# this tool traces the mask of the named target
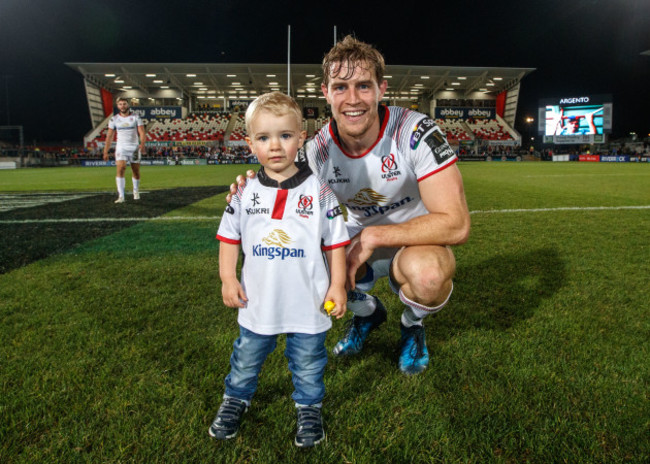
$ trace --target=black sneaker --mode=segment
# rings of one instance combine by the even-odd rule
[[[222,440],[229,439],[235,437],[238,431],[242,414],[249,408],[244,401],[230,397],[224,399],[212,424],[209,429],[210,436]]]
[[[299,447],[312,447],[318,444],[325,438],[325,434],[322,423],[321,412],[321,408],[309,406],[297,407],[297,431],[295,439],[295,445]]]

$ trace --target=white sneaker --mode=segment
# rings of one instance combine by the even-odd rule
[[[139,192],[135,191],[133,193],[133,198],[134,200],[138,200],[140,199],[140,195]]]
[[[117,201],[116,199],[115,201],[116,205],[118,203],[124,203],[125,201],[124,197],[118,197]]]

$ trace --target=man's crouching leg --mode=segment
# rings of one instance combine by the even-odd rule
[[[356,354],[360,352],[369,333],[386,321],[387,312],[381,301],[376,297],[365,293],[371,290],[378,279],[387,275],[389,262],[388,258],[383,265],[365,265],[365,275],[360,276],[355,284],[356,288],[348,292],[347,308],[354,314],[347,324],[344,337],[334,346],[333,353],[338,356]]]
[[[455,271],[455,259],[450,247],[432,246],[415,246],[404,248],[397,253],[391,266],[390,281],[391,288],[399,295],[400,299],[406,306],[401,317],[401,331],[399,364],[400,370],[406,374],[415,374],[421,372],[427,368],[429,361],[429,356],[426,344],[424,328],[422,323],[424,318],[439,311],[447,304],[453,290],[453,278]]]

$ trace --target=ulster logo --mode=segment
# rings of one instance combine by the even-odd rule
[[[295,212],[302,217],[307,217],[313,214],[313,196],[300,195],[299,201],[298,202],[298,206]]]
[[[382,178],[390,181],[397,180],[397,177],[402,173],[397,169],[397,165],[395,161],[395,155],[391,154],[387,156],[383,156],[381,160],[382,164],[381,169],[382,173]]]
[[[395,155],[391,154],[390,155],[382,157],[382,167],[381,169],[383,173],[385,173],[389,171],[393,171],[397,169],[397,166],[395,162],[394,156]]]
[[[304,209],[311,210],[312,208],[313,197],[311,196],[300,195],[300,198],[298,204],[299,209]]]

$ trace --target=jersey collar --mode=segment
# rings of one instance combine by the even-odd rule
[[[298,187],[301,184],[312,174],[312,172],[307,163],[301,162],[295,162],[299,170],[294,176],[282,182],[279,182],[271,178],[266,174],[263,165],[260,169],[257,176],[260,183],[265,186],[268,187],[283,189],[289,189]]]
[[[382,138],[389,118],[389,110],[387,106],[379,104],[378,108],[378,112],[380,123],[380,130],[377,138],[373,144],[364,152],[358,156],[354,156],[346,152],[342,145],[339,137],[338,130],[335,119],[332,119],[329,126],[329,130],[334,142],[338,147],[347,157],[354,158],[361,158],[370,152]]]

